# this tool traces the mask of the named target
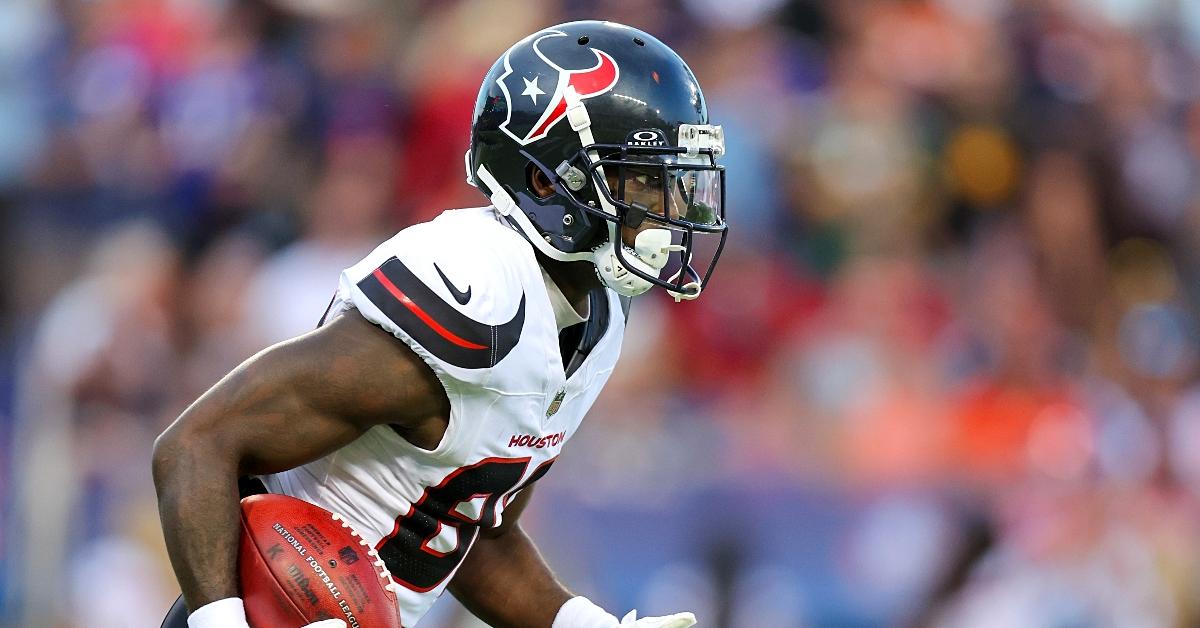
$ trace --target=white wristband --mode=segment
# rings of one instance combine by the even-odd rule
[[[618,619],[585,597],[579,596],[570,599],[560,608],[552,624],[552,628],[613,628],[619,625]]]
[[[236,597],[230,597],[209,603],[197,609],[190,614],[187,621],[189,628],[250,628],[245,614],[243,599]]]

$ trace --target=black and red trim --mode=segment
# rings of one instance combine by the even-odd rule
[[[397,583],[413,591],[426,592],[440,585],[463,560],[481,529],[497,526],[497,513],[499,502],[523,477],[531,458],[501,458],[491,457],[453,471],[436,486],[426,488],[422,495],[396,522],[391,532],[374,546],[387,565]],[[471,520],[456,511],[457,505],[485,495],[478,520]],[[433,539],[442,533],[445,526],[450,526],[455,537],[454,548],[442,553],[431,546]]]
[[[547,460],[541,463],[528,478],[517,487],[505,494],[502,501],[503,506],[506,507],[519,493],[533,484],[546,474],[557,459],[557,455],[555,457]]]
[[[392,257],[356,285],[388,318],[439,359],[458,367],[471,369],[488,368],[503,360],[518,342],[524,322],[525,298],[523,293],[515,314],[510,320],[499,325],[485,324],[468,317],[439,296],[396,257]]]

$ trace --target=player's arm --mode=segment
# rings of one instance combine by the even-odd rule
[[[482,531],[450,583],[449,590],[469,610],[493,627],[550,627],[558,609],[573,596],[554,576],[536,548],[517,522],[534,488],[530,487],[521,492],[505,509],[503,523],[498,527]]]
[[[573,595],[557,580],[532,541],[520,526],[518,520],[533,492],[532,486],[523,491],[504,509],[504,520],[499,527],[482,532],[449,585],[449,590],[467,609],[490,625],[499,628],[612,628],[619,625],[640,628],[687,628],[696,622],[692,613],[681,613],[665,617],[636,618],[636,612],[630,612],[619,624],[617,618],[583,597]]]
[[[274,346],[243,363],[193,403],[155,442],[153,469],[162,525],[170,558],[188,607],[193,610],[214,601],[237,596],[236,557],[239,538],[238,476],[282,471],[316,459],[346,445],[374,425],[390,423],[413,427],[449,414],[443,389],[425,364],[403,344],[352,311],[303,336]]]

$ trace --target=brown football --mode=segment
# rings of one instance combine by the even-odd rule
[[[247,497],[241,503],[242,530],[239,557],[240,596],[244,599],[247,617],[252,628],[294,628],[325,619],[343,619],[349,628],[401,628],[401,621],[392,578],[376,553],[341,517],[308,502],[285,495],[264,494]]]

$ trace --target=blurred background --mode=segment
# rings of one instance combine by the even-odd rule
[[[636,300],[619,371],[523,518],[565,581],[615,611],[697,611],[702,626],[773,628],[816,626],[1200,626],[1200,282],[1200,3],[1195,0],[706,0],[650,2],[595,0],[20,0],[0,6],[0,626],[155,627],[178,592],[163,549],[149,469],[152,439],[196,396],[256,349],[314,327],[343,269],[396,230],[449,208],[487,203],[463,182],[462,160],[478,81],[509,44],[534,30],[568,19],[605,18],[640,26],[673,46],[690,62],[728,139],[730,245],[703,300],[677,305],[653,296]],[[422,627],[475,626],[447,595]]]

